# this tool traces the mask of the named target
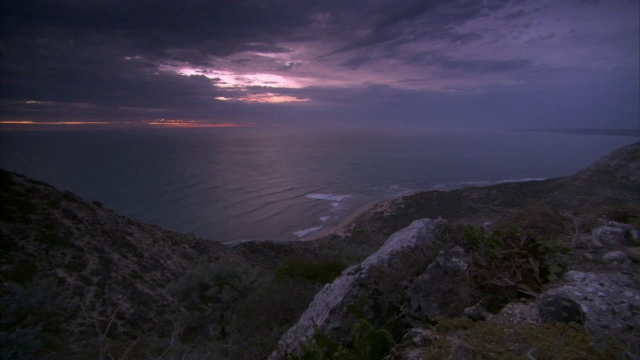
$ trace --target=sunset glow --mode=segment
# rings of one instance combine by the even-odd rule
[[[291,96],[274,94],[275,93],[266,93],[262,94],[251,95],[244,97],[238,99],[241,101],[251,102],[266,103],[276,103],[299,102],[307,102],[311,100],[307,98],[299,98]]]
[[[593,1],[516,1],[510,0],[390,1],[310,2],[306,1],[260,2],[245,1],[178,3],[170,7],[141,5],[136,2],[107,1],[96,7],[72,1],[43,2],[52,6],[34,14],[30,2],[11,0],[11,11],[1,14],[4,23],[12,24],[3,35],[2,47],[0,121],[28,120],[43,125],[91,125],[104,120],[120,127],[129,122],[148,127],[153,119],[198,119],[199,123],[150,124],[154,126],[215,126],[219,123],[283,124],[306,127],[405,128],[625,128],[636,127],[640,111],[639,2],[627,0]],[[29,123],[12,123],[15,129]],[[56,13],[55,17],[35,15]]]
[[[220,70],[212,68],[202,68],[184,67],[168,65],[162,65],[158,68],[162,71],[167,71],[179,74],[185,76],[203,76],[214,81],[217,87],[224,88],[242,88],[255,86],[256,87],[293,88],[293,89],[302,88],[303,86],[300,82],[294,78],[276,74],[262,73],[246,73],[224,70]]]
[[[147,122],[146,124],[154,126],[158,126],[176,128],[231,128],[248,127],[249,125],[238,124],[230,122],[224,123],[212,123],[200,121],[176,120],[170,120],[158,119],[158,120]]]
[[[105,125],[112,124],[112,122],[99,122],[77,121],[41,121],[35,122],[37,121],[9,120],[0,121],[1,126],[5,124],[7,125],[72,125],[70,126],[77,125]]]

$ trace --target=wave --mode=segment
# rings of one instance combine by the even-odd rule
[[[318,219],[321,221],[321,225],[316,227],[313,227],[296,231],[292,232],[297,238],[301,238],[311,233],[321,229],[329,218],[329,216],[323,216]]]

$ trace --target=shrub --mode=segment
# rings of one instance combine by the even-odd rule
[[[293,257],[284,261],[276,271],[276,278],[281,280],[284,279],[299,279],[316,284],[322,284],[329,283],[339,276],[346,266],[342,261],[328,258],[307,258]]]
[[[256,273],[253,269],[232,263],[222,263],[208,263],[197,265],[190,271],[184,274],[166,288],[173,295],[179,308],[184,308],[183,312],[178,315],[178,321],[183,324],[184,328],[182,340],[190,343],[207,338],[221,340],[227,338],[229,334],[228,328],[231,321],[233,311],[238,302],[254,290],[259,279]]]
[[[320,333],[316,334],[312,340],[303,346],[302,353],[298,358],[305,360],[321,360],[325,359],[346,360],[377,360],[382,359],[388,354],[395,344],[392,334],[383,327],[377,328],[371,324],[368,320],[361,318],[351,325],[351,338],[349,342],[344,345],[325,334]]]
[[[629,224],[635,224],[640,222],[640,207],[634,206],[627,204],[617,204],[611,206],[607,208],[605,214],[606,218],[617,222]]]
[[[32,260],[27,259],[23,259],[16,262],[5,275],[5,279],[11,281],[22,284],[32,279],[36,275],[38,271],[38,267],[36,263]]]
[[[260,359],[267,358],[272,351],[277,347],[277,342],[282,334],[297,321],[300,316],[308,306],[317,290],[316,286],[306,281],[293,279],[282,279],[277,281],[269,281],[240,301],[235,310],[235,314],[229,342],[229,350],[228,359]]]
[[[66,288],[58,286],[55,279],[35,279],[20,286],[9,286],[0,298],[0,308],[4,312],[0,320],[0,358],[15,359],[29,359],[45,353],[59,351],[63,344],[64,336],[71,330],[67,327],[71,318],[76,315],[77,305],[68,292]]]
[[[472,256],[472,263],[469,270],[470,277],[478,288],[484,292],[493,294],[494,298],[490,302],[492,306],[499,306],[521,293],[535,296],[543,284],[556,280],[564,269],[562,264],[556,262],[558,254],[566,250],[558,241],[548,238],[541,238],[533,237],[524,230],[516,229],[505,231],[496,231],[487,235],[483,230],[475,227],[465,226],[464,231],[467,244],[470,248]]]
[[[564,324],[551,324],[535,325],[527,323],[492,322],[486,321],[474,322],[465,318],[453,319],[441,319],[433,328],[436,332],[435,340],[423,349],[424,359],[432,359],[449,358],[453,351],[452,344],[460,345],[466,349],[467,358],[522,359],[530,358],[541,359],[557,359],[559,354],[558,350],[562,350],[562,359],[596,359],[600,358],[598,353],[592,344],[591,339],[584,329],[572,327]]]
[[[534,238],[557,238],[566,234],[567,229],[566,218],[562,216],[558,210],[544,203],[532,203],[524,208],[514,211],[509,218],[498,223],[497,229],[503,231],[516,228],[525,235]]]

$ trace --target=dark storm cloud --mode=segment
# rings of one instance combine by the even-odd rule
[[[508,21],[517,19],[522,17],[526,15],[528,13],[521,9],[520,10],[513,12],[503,16],[503,19],[508,20]]]
[[[186,100],[190,99],[194,102],[203,97],[209,97],[216,92],[208,78],[195,76],[186,77],[161,73],[157,73],[154,65],[142,59],[126,58],[119,54],[114,54],[98,46],[85,46],[78,48],[72,45],[55,41],[46,41],[34,44],[27,42],[20,44],[13,44],[13,50],[2,59],[3,81],[1,92],[3,99],[34,99],[46,101],[91,102],[101,105],[145,106],[172,105],[181,105]]]
[[[497,73],[524,69],[530,65],[530,61],[525,59],[514,59],[496,60],[492,59],[474,60],[455,59],[437,54],[422,54],[422,55],[408,59],[408,63],[419,64],[429,67],[438,67],[443,69],[461,74],[470,73]]]
[[[1,36],[0,41],[0,119],[58,119],[143,120],[161,117],[258,122],[305,118],[324,123],[325,119],[366,124],[400,116],[407,121],[470,124],[469,115],[458,108],[455,101],[482,109],[513,109],[527,107],[527,99],[539,99],[539,111],[557,109],[568,118],[581,112],[566,105],[569,100],[573,103],[601,104],[592,114],[615,113],[629,121],[637,112],[638,42],[637,2],[616,1],[596,3],[571,1],[447,0],[364,0],[352,1],[330,0],[228,0],[46,1],[4,0],[0,5]],[[506,125],[506,116],[492,116],[485,120]],[[542,101],[544,94],[555,93],[554,99]]]
[[[372,61],[373,60],[373,56],[365,53],[366,54],[359,54],[355,56],[352,57],[346,61],[341,64],[344,66],[353,69],[355,69],[361,66],[361,65],[366,64]]]
[[[247,45],[238,39],[244,40],[252,38],[258,41],[282,34],[292,28],[305,26],[308,22],[306,15],[313,2],[287,1],[274,2],[221,0],[212,1],[202,0],[175,1],[171,0],[108,1],[92,2],[67,0],[63,1],[9,1],[4,2],[2,11],[3,31],[7,36],[49,36],[53,30],[54,37],[67,30],[63,36],[73,38],[82,38],[87,32],[118,37],[125,37],[133,41],[135,46],[152,53],[163,54],[168,48],[188,48],[196,44],[204,51],[216,54],[227,54]]]
[[[345,45],[333,51],[329,55],[353,50],[362,49],[378,46],[394,47],[424,38],[446,39],[452,42],[466,42],[479,39],[482,35],[475,33],[459,34],[452,28],[473,18],[485,16],[488,11],[494,11],[505,5],[508,1],[432,1],[410,0],[411,1],[387,2],[369,12],[353,16],[360,17],[360,23],[368,31],[365,36],[355,36]],[[354,14],[358,14],[357,10]]]

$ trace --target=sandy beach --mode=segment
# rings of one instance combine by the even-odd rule
[[[344,218],[337,224],[333,226],[310,234],[298,240],[299,241],[311,241],[331,235],[342,236],[348,235],[355,220],[360,217],[366,214],[376,212],[385,211],[389,209],[391,205],[399,202],[401,198],[397,198],[395,199],[390,199],[371,202],[362,206]]]

